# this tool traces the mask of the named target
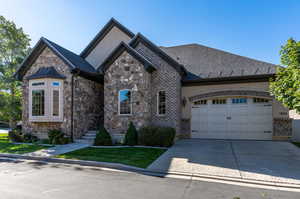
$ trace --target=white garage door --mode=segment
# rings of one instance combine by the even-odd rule
[[[207,100],[194,101],[192,108],[191,131],[191,137],[194,138],[229,139],[247,139],[268,140],[272,140],[272,104],[271,100],[260,98],[249,98],[236,97],[232,98],[219,98]]]

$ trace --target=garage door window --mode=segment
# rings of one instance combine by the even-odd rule
[[[253,103],[268,103],[269,101],[269,99],[261,98],[253,98]]]
[[[199,101],[195,101],[194,104],[195,105],[206,105],[207,104],[207,100],[197,100]]]
[[[227,100],[225,99],[213,99],[212,102],[212,104],[226,104],[227,102]]]
[[[232,104],[246,104],[247,102],[247,98],[233,98],[232,100]]]

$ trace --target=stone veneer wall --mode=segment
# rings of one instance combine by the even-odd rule
[[[72,78],[69,67],[56,55],[48,48],[46,47],[26,73],[23,79],[22,86],[23,97],[22,110],[23,133],[32,133],[42,138],[47,138],[47,132],[51,129],[59,129],[68,135],[71,135],[71,96],[72,90],[71,86]],[[63,111],[64,113],[63,122],[29,122],[29,83],[27,77],[36,72],[41,67],[53,66],[60,73],[67,77],[65,78],[63,84],[63,93],[64,97],[63,101],[64,105]],[[75,138],[80,137],[86,130],[98,128],[98,124],[102,122],[101,117],[103,116],[103,112],[100,107],[103,106],[103,89],[101,85],[92,81],[79,77],[74,77],[75,84],[74,91],[74,132]]]
[[[138,129],[139,128],[144,125],[148,125],[151,119],[150,98],[150,80],[151,74],[147,72],[142,64],[128,53],[125,50],[110,66],[105,73],[104,80],[104,102],[105,100],[104,109],[104,125],[107,130],[111,133],[116,135],[125,133],[128,127],[129,122],[132,121]],[[119,90],[126,89],[132,89],[136,85],[139,91],[132,91],[132,115],[127,116],[123,115],[120,116],[118,112],[118,102]]]
[[[71,88],[71,80],[72,75],[68,66],[57,56],[48,48],[46,47],[29,69],[26,73],[23,79],[22,86],[23,95],[22,122],[22,128],[23,132],[28,133],[32,133],[42,138],[47,138],[47,132],[51,129],[60,129],[67,134],[70,135],[71,131]],[[27,79],[27,77],[33,74],[41,67],[49,67],[53,66],[58,72],[66,77],[63,84],[64,96],[64,107],[63,111],[64,115],[64,119],[63,122],[29,122],[29,82]]]
[[[139,43],[135,49],[140,53],[150,60],[158,69],[152,73],[151,82],[151,91],[152,111],[151,120],[152,124],[162,126],[167,126],[174,127],[177,133],[177,137],[180,137],[181,131],[181,77],[179,73],[171,66],[164,60],[151,50],[141,43]],[[167,111],[165,116],[157,116],[157,93],[161,90],[166,91],[166,103]]]
[[[291,137],[292,135],[292,119],[288,118],[274,118],[273,121],[273,140],[285,140]]]
[[[99,83],[89,80],[79,76],[74,79],[74,137],[77,138],[81,137],[85,133],[89,130],[98,130],[101,125],[103,125],[103,104],[104,100],[103,91],[103,85]]]

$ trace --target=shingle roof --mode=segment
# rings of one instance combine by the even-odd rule
[[[53,42],[45,38],[42,39],[46,40],[49,43],[60,53],[69,61],[73,64],[74,68],[77,68],[83,71],[91,73],[95,73],[96,72],[95,68],[91,65],[84,59],[78,55],[68,50]]]
[[[48,78],[65,79],[66,77],[65,76],[58,73],[54,67],[41,67],[43,68],[39,68],[37,72],[27,77],[28,80],[32,79],[47,78]]]
[[[267,75],[271,75],[275,74],[277,66],[276,65],[264,62],[241,56],[197,44],[189,44],[185,45],[170,47],[161,47],[162,51],[163,50],[180,63],[184,65],[188,73],[184,80],[190,80],[218,78],[228,78],[233,77],[252,76]]]
[[[85,60],[78,55],[66,49],[51,41],[47,39],[42,37],[37,43],[30,53],[23,61],[20,65],[15,75],[19,80],[22,80],[26,72],[34,61],[44,49],[46,47],[50,48],[55,54],[59,57],[69,66],[71,71],[76,70],[92,76],[96,76],[97,74],[96,68],[95,70],[93,66],[92,66]]]

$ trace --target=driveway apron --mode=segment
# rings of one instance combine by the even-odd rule
[[[216,176],[217,177],[226,177],[275,182],[300,184],[300,149],[288,142],[258,141],[241,141],[219,140],[185,139],[187,140],[178,140],[175,145],[172,147],[153,163],[148,168],[149,170],[159,172],[174,172],[192,174]]]

